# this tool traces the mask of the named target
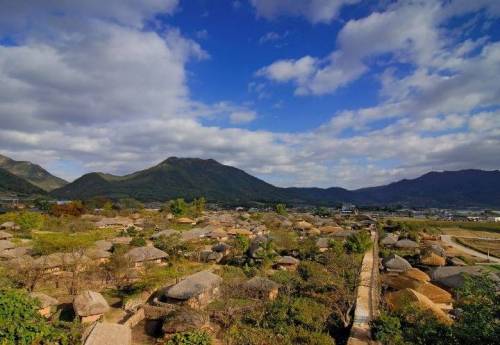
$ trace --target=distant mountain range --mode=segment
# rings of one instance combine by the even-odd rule
[[[15,175],[4,169],[0,168],[0,194],[10,195],[13,194],[23,196],[27,196],[35,194],[46,194],[46,192],[40,188],[36,186],[22,178]]]
[[[500,207],[500,171],[465,170],[457,171],[431,172],[412,180],[403,180],[382,186],[352,190],[337,187],[327,188],[282,188],[274,186],[246,173],[242,170],[229,166],[223,165],[212,159],[182,158],[171,157],[156,166],[124,176],[118,176],[95,172],[84,175],[73,182],[51,191],[50,195],[62,199],[87,199],[100,196],[116,199],[130,197],[143,201],[163,201],[181,197],[187,199],[204,196],[207,200],[233,204],[253,202],[285,202],[291,204],[334,205],[345,202],[361,205],[400,205],[418,207]],[[11,183],[22,183],[9,176]],[[0,184],[5,177],[0,176]]]
[[[16,161],[0,154],[0,167],[15,175],[24,179],[47,192],[61,187],[67,184],[68,182],[51,174],[38,165],[25,161]]]

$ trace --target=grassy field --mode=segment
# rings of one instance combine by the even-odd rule
[[[500,258],[500,241],[495,241],[479,239],[475,239],[456,237],[457,242],[465,246],[469,247],[485,254],[489,254],[496,257]]]
[[[441,233],[461,237],[477,237],[496,238],[500,238],[500,223],[490,222],[470,222],[448,221],[441,221],[424,219],[420,219],[401,217],[395,217],[391,220],[407,224],[411,228],[422,231],[425,229],[432,230],[436,230]]]

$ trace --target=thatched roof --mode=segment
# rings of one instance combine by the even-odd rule
[[[8,240],[0,240],[0,250],[11,249],[15,247],[15,244]]]
[[[224,252],[229,250],[233,247],[225,243],[222,242],[218,243],[213,246],[212,245],[212,250],[216,252]]]
[[[126,326],[118,324],[110,323],[97,323],[90,327],[92,327],[87,336],[83,341],[83,345],[132,345],[132,333],[130,328]]]
[[[157,248],[150,246],[143,247],[137,247],[130,250],[124,255],[129,258],[134,262],[140,262],[156,260],[161,259],[168,257],[167,253]]]
[[[0,258],[5,259],[12,259],[24,256],[29,254],[31,250],[29,247],[17,247],[15,248],[3,250],[0,251]]]
[[[166,319],[162,327],[163,332],[167,334],[172,334],[180,332],[185,332],[202,329],[208,327],[209,323],[209,316],[201,312],[186,308],[183,308],[172,315]]]
[[[430,251],[428,251],[428,252],[421,256],[420,262],[425,265],[432,266],[443,266],[446,264],[446,260],[444,257],[440,256],[434,252]]]
[[[395,292],[391,292],[386,295],[386,301],[389,308],[393,310],[398,310],[403,307],[408,303],[414,304],[418,305],[421,309],[427,310],[434,314],[439,321],[446,324],[451,324],[452,322],[449,316],[445,313],[433,302],[429,298],[418,292],[412,289],[407,288]]]
[[[431,279],[428,274],[416,268],[411,268],[405,272],[401,273],[400,275],[408,277],[421,282],[429,282]]]
[[[446,256],[446,252],[443,247],[442,247],[438,244],[433,243],[433,244],[430,245],[424,248],[423,251],[424,254],[428,254],[433,253],[439,256],[444,257]]]
[[[308,222],[301,220],[303,221],[300,221],[295,224],[295,228],[302,230],[306,230],[311,228],[314,226],[310,223]]]
[[[91,248],[86,251],[86,255],[91,259],[100,259],[109,258],[111,255],[112,254],[108,251],[102,249],[96,248]]]
[[[291,256],[283,256],[279,258],[277,262],[278,265],[298,265],[300,262],[300,260],[295,258]]]
[[[398,240],[394,245],[395,247],[400,248],[418,248],[418,246],[419,246],[417,242],[407,239],[400,239],[402,240]]]
[[[35,260],[35,264],[39,265],[39,267],[46,268],[53,268],[65,266],[70,265],[83,265],[90,262],[90,258],[85,255],[81,253],[54,253],[47,255],[41,256]]]
[[[88,290],[75,297],[73,302],[73,306],[75,313],[79,316],[89,316],[103,314],[109,310],[109,306],[107,302],[101,294],[93,291]]]
[[[263,277],[256,276],[244,283],[244,287],[250,290],[262,292],[268,292],[279,288],[279,284],[267,278]]]
[[[29,295],[33,298],[39,301],[40,303],[40,308],[44,308],[52,306],[60,304],[58,303],[60,302],[56,299],[43,293],[35,292],[33,292]]]
[[[232,229],[228,230],[228,234],[233,235],[250,236],[254,234],[250,231],[244,228],[230,228]]]
[[[94,243],[94,247],[98,248],[99,249],[108,251],[112,249],[113,243],[109,241],[103,240],[99,240]]]
[[[428,298],[435,303],[452,303],[453,301],[452,295],[447,291],[431,283],[426,283],[424,284],[420,284],[418,287],[414,288],[415,291],[420,293]]]
[[[467,266],[467,262],[466,264],[464,261],[457,257],[452,257],[454,258],[449,258],[450,263],[455,266]]]
[[[222,283],[222,278],[217,275],[212,273],[208,271],[202,271],[187,277],[178,283],[173,286],[169,288],[165,291],[165,297],[181,300],[186,300],[197,296],[206,291],[208,291],[217,287]]]
[[[9,239],[13,237],[13,235],[5,231],[0,230],[0,240],[2,240]]]
[[[346,238],[350,236],[358,233],[357,231],[351,230],[344,230],[346,231],[342,231],[336,232],[331,234],[332,237],[337,238]]]
[[[432,270],[430,275],[432,280],[446,287],[450,288],[454,288],[461,287],[464,282],[464,276],[467,274],[474,276],[479,276],[489,272],[487,269],[481,266],[445,266],[443,267],[438,267]],[[500,279],[495,275],[490,273],[489,276],[498,283]]]
[[[120,244],[127,245],[132,241],[132,237],[124,236],[120,236],[122,237],[116,237],[111,239],[110,241],[114,244]]]
[[[412,268],[411,264],[408,261],[401,257],[395,254],[391,254],[383,260],[383,264],[386,269],[394,271],[403,272],[404,272]]]
[[[414,289],[423,283],[419,281],[402,275],[383,274],[381,277],[382,283],[392,288],[392,289],[399,290],[407,288],[412,288]]]
[[[316,241],[316,245],[321,249],[329,248],[330,247],[330,243],[331,239],[329,238],[320,238]]]
[[[181,239],[187,241],[198,239],[206,236],[211,230],[212,229],[200,228],[193,228],[193,229],[186,231],[182,232],[181,235]]]
[[[175,234],[179,234],[179,232],[175,230],[171,229],[165,229],[167,230],[163,230],[156,233],[151,236],[151,239],[155,239],[160,237],[163,236],[168,237]]]
[[[341,227],[337,225],[327,225],[319,228],[319,229],[321,233],[332,233],[344,231],[345,230]]]
[[[223,238],[228,236],[228,233],[224,230],[221,228],[217,228],[212,230],[207,234],[206,233],[206,237],[213,238]]]
[[[391,246],[395,245],[398,240],[398,235],[393,234],[389,234],[383,238],[380,242],[381,245],[386,246]]]
[[[191,224],[196,222],[194,220],[187,217],[182,217],[177,219],[176,218],[176,222],[180,224]]]
[[[19,228],[19,227],[16,223],[11,221],[6,221],[8,222],[5,222],[0,225],[0,229],[10,229]]]

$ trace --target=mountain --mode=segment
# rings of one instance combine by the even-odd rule
[[[312,204],[333,205],[344,202],[350,202],[361,205],[392,205],[397,204],[420,207],[465,207],[469,206],[500,207],[500,171],[465,170],[457,171],[432,172],[411,180],[403,180],[383,186],[351,190],[335,187],[325,189],[319,188],[279,188],[250,175],[239,169],[221,164],[212,159],[180,158],[172,157],[155,166],[129,175],[121,176],[99,173],[90,173],[52,192],[55,197],[69,199],[86,199],[98,196],[113,198],[131,197],[144,201],[163,201],[180,197],[188,199],[203,196],[211,201],[234,203],[254,202],[276,202],[281,201],[294,204]]]
[[[221,164],[211,159],[205,160],[193,158],[181,158],[171,157],[154,167],[124,176],[117,176],[99,173],[90,173],[83,176],[71,183],[52,192],[58,198],[88,198],[96,196],[103,196],[114,198],[132,197],[139,200],[160,201],[181,197],[190,199],[203,196],[209,200],[213,200],[225,202],[263,201],[286,200],[288,196],[285,190],[276,187],[246,173],[239,169]]]
[[[46,194],[46,192],[40,188],[32,184],[24,179],[17,176],[4,169],[0,168],[0,194],[3,194],[12,195],[10,194],[21,195]]]
[[[68,182],[62,179],[52,175],[47,171],[38,165],[27,161],[16,161],[0,154],[0,168],[2,168],[17,176],[26,180],[32,184],[46,191],[50,191],[61,187],[67,184]]]

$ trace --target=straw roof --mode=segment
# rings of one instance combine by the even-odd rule
[[[8,240],[0,240],[0,250],[11,249],[15,247],[15,244]]]
[[[394,271],[404,272],[412,268],[411,264],[408,261],[401,257],[395,254],[391,254],[383,260],[383,264],[386,269]]]
[[[31,250],[29,247],[17,247],[15,248],[3,250],[0,251],[0,258],[5,259],[12,259],[24,256],[24,255],[28,255]]]
[[[224,230],[221,228],[217,228],[212,230],[207,234],[206,233],[206,237],[213,238],[223,238],[228,236],[228,233]]]
[[[112,249],[113,243],[109,241],[103,240],[99,240],[94,243],[94,246],[99,249],[108,251]]]
[[[224,252],[229,250],[233,247],[225,243],[222,242],[215,244],[211,249],[216,252]]]
[[[421,282],[429,282],[431,279],[428,274],[416,268],[411,268],[405,272],[401,273],[400,275],[408,277]]]
[[[182,232],[181,235],[182,240],[188,241],[198,239],[206,236],[211,230],[212,229],[200,228],[193,228],[193,229],[186,231]]]
[[[395,247],[400,248],[418,248],[418,246],[419,246],[417,242],[407,239],[400,239],[402,240],[398,240],[394,245]]]
[[[229,230],[228,229],[228,234],[233,235],[235,235],[250,236],[254,234],[250,231],[246,229],[242,228],[233,228]]]
[[[433,302],[429,298],[422,294],[412,289],[407,288],[395,292],[391,292],[386,295],[386,301],[390,309],[394,310],[398,310],[403,307],[408,303],[416,305],[421,308],[430,311],[441,322],[447,324],[453,323],[449,316],[445,313]]]
[[[305,230],[309,229],[313,227],[313,225],[308,222],[302,220],[296,223],[295,226],[298,229]]]
[[[209,318],[206,314],[193,310],[194,309],[183,308],[165,320],[162,329],[164,333],[171,334],[181,332],[186,332],[195,330],[199,330],[205,328],[209,325]]]
[[[155,239],[160,237],[163,236],[168,237],[175,234],[179,234],[179,232],[175,230],[171,229],[167,229],[156,233],[151,236],[151,239]]]
[[[419,281],[402,275],[383,274],[381,277],[382,283],[394,289],[399,290],[407,288],[411,288],[415,289],[416,288],[423,283]]]
[[[121,237],[116,237],[110,240],[113,244],[122,244],[127,245],[132,241],[132,237],[124,236],[119,236]]]
[[[279,258],[277,262],[278,265],[298,265],[300,262],[301,261],[291,256],[283,256]]]
[[[83,345],[132,345],[132,335],[131,328],[123,325],[112,323],[95,323],[92,327],[88,335],[84,340]]]
[[[432,280],[446,287],[451,288],[455,288],[463,286],[465,274],[468,274],[474,276],[478,276],[488,272],[484,267],[478,266],[445,266],[443,267],[438,267],[431,271],[430,275]],[[496,275],[490,274],[490,277],[497,282],[500,280]]]
[[[263,277],[256,276],[244,283],[244,287],[250,290],[252,290],[262,292],[268,292],[279,288],[279,284],[267,278]]]
[[[467,266],[467,263],[466,263],[462,260],[457,257],[454,257],[449,259],[450,263],[455,266]]]
[[[86,251],[86,255],[91,259],[100,259],[109,258],[111,255],[111,253],[105,250],[97,248],[91,248]]]
[[[327,225],[319,228],[320,232],[323,233],[331,233],[340,232],[344,230],[343,228],[337,225]]]
[[[29,295],[33,298],[39,301],[40,303],[40,307],[41,309],[60,304],[58,303],[60,302],[56,299],[43,293],[35,292],[33,292]]]
[[[140,262],[156,260],[168,257],[167,253],[157,248],[150,246],[144,247],[137,247],[132,249],[128,251],[125,255],[129,258],[134,262]]]
[[[424,254],[428,254],[433,253],[439,256],[444,257],[446,256],[446,252],[443,247],[442,247],[438,244],[433,243],[433,244],[430,245],[424,248],[423,251]]]
[[[101,294],[93,291],[88,290],[75,297],[73,304],[74,309],[76,314],[80,316],[89,316],[103,314],[108,311],[110,307],[107,302]]]
[[[425,265],[432,266],[444,266],[446,263],[446,259],[443,257],[438,255],[434,252],[429,251],[421,257],[420,262]]]
[[[0,240],[4,240],[9,239],[13,237],[13,235],[5,231],[0,230]]]
[[[176,220],[177,223],[182,224],[191,224],[195,222],[193,219],[186,217],[181,217]]]
[[[165,291],[165,295],[170,298],[181,300],[186,300],[199,295],[204,292],[218,287],[222,283],[222,278],[208,271],[202,271],[187,277],[178,283],[173,286],[169,288]]]
[[[427,297],[435,303],[452,303],[453,299],[451,294],[445,290],[431,283],[427,283],[423,284],[420,284],[418,287],[414,288],[415,291]]]
[[[393,246],[398,240],[398,235],[393,234],[389,234],[383,238],[380,242],[381,245],[386,246]]]

